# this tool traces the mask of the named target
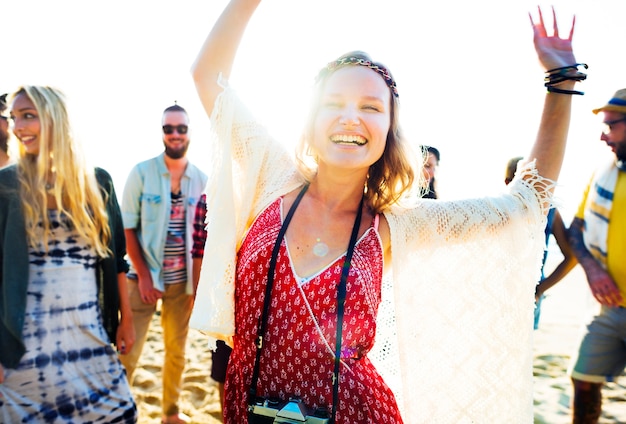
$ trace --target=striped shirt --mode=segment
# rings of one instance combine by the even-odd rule
[[[183,194],[171,194],[171,204],[170,217],[167,236],[164,251],[163,276],[165,284],[185,283],[187,279],[186,263],[185,230],[185,207]]]

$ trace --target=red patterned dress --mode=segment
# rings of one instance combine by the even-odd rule
[[[337,319],[336,296],[345,254],[335,259],[323,270],[310,278],[301,278],[295,274],[284,239],[277,258],[276,273],[259,371],[258,395],[286,399],[297,395],[311,408],[322,406],[332,409],[333,388],[332,381]],[[367,352],[373,347],[376,328],[376,318],[381,292],[383,261],[383,252],[375,221],[357,242],[347,283],[342,342],[342,365],[340,370],[339,401],[336,418],[337,424],[366,423],[402,423],[395,397],[367,357]],[[260,214],[251,227],[240,249],[236,273],[235,314],[236,327],[233,350],[229,362],[225,387],[224,419],[227,424],[247,423],[247,406],[255,356],[255,342],[258,320],[262,311],[269,264],[272,250],[282,222],[281,213],[282,198],[279,198]]]

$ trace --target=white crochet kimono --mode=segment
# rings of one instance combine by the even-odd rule
[[[545,188],[550,182],[538,177],[532,163],[517,172],[518,178],[507,187],[508,193],[492,197],[459,201],[424,200],[412,209],[396,208],[384,214],[391,230],[392,270],[387,270],[379,315],[375,349],[369,355],[397,397],[405,423],[529,423],[533,422],[532,371],[532,342],[534,287],[538,280],[545,241],[544,226]],[[207,184],[208,234],[197,297],[190,325],[216,338],[227,339],[234,333],[234,280],[238,248],[255,217],[275,199],[299,187],[303,180],[296,170],[292,156],[252,117],[231,88],[226,87],[217,100],[211,118],[214,154],[210,159],[214,173]]]

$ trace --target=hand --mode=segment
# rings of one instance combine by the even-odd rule
[[[119,353],[124,355],[130,352],[136,340],[136,335],[133,323],[132,317],[122,317],[116,333],[116,345]]]
[[[533,39],[538,58],[545,71],[566,66],[574,65],[576,62],[572,47],[572,41],[575,24],[575,16],[573,17],[571,29],[568,38],[564,39],[559,37],[559,32],[556,15],[554,8],[552,8],[553,22],[553,35],[549,36],[544,21],[542,12],[540,7],[538,7],[539,22],[535,23],[531,14],[529,15],[534,35]]]
[[[162,298],[162,292],[154,288],[152,278],[150,274],[142,277],[138,275],[138,286],[142,302],[146,304],[156,304],[158,300]]]
[[[538,290],[536,290],[535,293],[535,303],[536,305],[539,301],[539,300],[543,294],[544,293]]]
[[[594,297],[600,304],[613,307],[619,306],[623,300],[620,292],[615,283],[607,271],[598,266],[593,270],[587,273],[587,277],[590,288]]]

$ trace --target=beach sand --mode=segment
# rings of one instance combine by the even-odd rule
[[[180,410],[189,416],[194,424],[207,424],[222,423],[220,403],[217,383],[210,378],[211,358],[211,353],[207,346],[206,338],[196,330],[190,329],[187,344],[186,364],[183,376],[182,391],[179,403]],[[161,328],[159,324],[160,317],[155,315],[138,365],[133,380],[132,389],[139,412],[138,424],[157,424],[161,422],[162,388],[162,368],[164,353]]]
[[[590,295],[583,271],[578,265],[564,280],[550,290],[543,303],[540,327],[535,333],[534,350],[534,415],[536,424],[571,424],[571,408],[572,391],[570,380],[566,373],[571,355],[577,348],[579,335],[586,318],[592,314],[596,306]],[[187,347],[187,363],[183,378],[183,390],[180,403],[181,410],[192,418],[192,423],[203,424],[222,423],[217,385],[210,377],[211,355],[204,338],[200,333],[191,329]],[[139,424],[160,424],[161,410],[161,369],[163,358],[163,348],[158,316],[155,316],[133,383],[133,390],[139,410]],[[626,423],[626,375],[615,383],[607,384],[603,392],[603,413],[599,423]],[[503,384],[515,384],[515,382],[503,382]],[[553,262],[559,259],[554,255]]]
[[[560,283],[549,290],[542,304],[542,312],[539,329],[534,332],[534,422],[544,424],[571,424],[571,402],[573,395],[571,382],[567,374],[570,358],[578,348],[581,333],[587,320],[598,309],[598,305],[592,297],[581,266],[576,266]],[[604,424],[613,423],[626,423],[626,374],[622,374],[621,378],[614,383],[605,384],[603,391],[603,411],[599,422]]]

